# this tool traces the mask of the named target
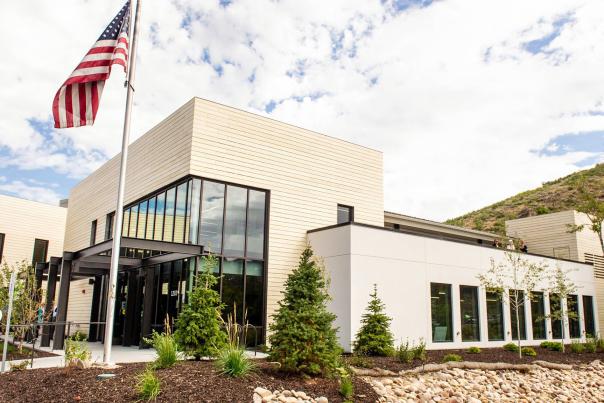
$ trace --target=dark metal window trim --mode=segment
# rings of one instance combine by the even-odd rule
[[[4,246],[5,241],[6,237],[7,236],[3,233],[0,233],[0,263],[2,262]]]
[[[43,239],[35,238],[34,243],[34,247],[32,255],[32,259],[31,261],[35,268],[35,250],[36,244],[38,241],[42,242],[45,246],[44,250],[44,254],[42,262],[46,262],[47,260],[48,255],[49,241]]]
[[[107,214],[106,213],[105,230],[105,240],[108,240],[113,238],[114,234],[114,230],[113,230],[115,218],[115,212],[111,212]]]
[[[349,219],[347,222],[339,223],[337,224],[352,223],[354,222],[354,206],[346,205],[338,203],[337,206],[338,210],[340,208],[344,208],[348,209],[349,215]]]
[[[96,219],[91,222],[90,245],[91,246],[92,246],[96,244],[96,238],[97,226],[98,222]]]

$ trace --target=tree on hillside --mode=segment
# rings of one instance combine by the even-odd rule
[[[176,321],[174,337],[183,350],[197,359],[204,357],[214,357],[227,343],[227,336],[222,327],[222,321],[221,312],[223,308],[219,293],[213,288],[218,280],[212,273],[218,262],[214,254],[201,257],[199,270],[193,290],[190,292],[188,302],[183,308]]]
[[[604,200],[600,200],[594,193],[588,189],[585,179],[582,179],[577,186],[578,196],[578,204],[575,209],[579,212],[584,213],[588,218],[591,224],[573,225],[569,225],[569,232],[577,232],[582,231],[587,228],[597,235],[603,254],[604,252],[604,241],[602,224],[604,220]]]
[[[559,298],[559,304],[554,304],[550,303],[550,313],[545,317],[561,322],[562,352],[564,352],[564,341],[566,337],[566,330],[569,319],[578,319],[576,313],[571,308],[568,296],[576,293],[578,288],[570,279],[568,274],[571,270],[564,271],[558,265],[549,276],[549,287],[550,301],[553,295],[556,295],[556,298]],[[566,309],[565,311],[563,301],[566,301]]]
[[[326,374],[333,372],[336,366],[341,350],[338,344],[336,336],[337,329],[332,326],[336,316],[327,311],[326,305],[330,298],[328,291],[328,282],[324,274],[324,268],[313,256],[313,251],[308,245],[301,254],[298,267],[293,270],[286,281],[283,299],[279,301],[277,311],[273,317],[273,322],[270,326],[270,359],[280,363],[282,371],[296,373],[317,374],[321,373]]]
[[[370,300],[366,312],[362,315],[361,327],[356,336],[356,339],[353,346],[354,352],[367,355],[388,356],[392,354],[394,350],[394,341],[392,333],[389,328],[392,319],[384,313],[385,305],[377,296],[377,285],[374,284],[373,292],[370,295]]]
[[[501,299],[505,303],[509,304],[510,308],[515,314],[515,322],[511,325],[516,327],[516,338],[520,357],[522,357],[521,338],[521,319],[520,310],[525,308],[525,302],[533,299],[533,292],[538,282],[542,279],[544,272],[548,267],[545,262],[536,263],[525,258],[522,254],[506,251],[504,261],[497,263],[491,257],[491,266],[487,272],[478,276],[481,285],[485,287],[487,291],[497,293]]]

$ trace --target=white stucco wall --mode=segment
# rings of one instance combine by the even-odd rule
[[[497,261],[504,259],[504,251],[497,249],[417,236],[376,228],[357,225],[350,225],[309,233],[309,240],[316,254],[322,257],[331,280],[330,291],[333,299],[329,307],[338,317],[336,325],[340,327],[339,336],[341,344],[348,352],[360,325],[361,316],[367,305],[373,284],[377,284],[379,296],[386,305],[387,313],[393,319],[391,325],[397,343],[407,340],[411,343],[424,339],[430,349],[500,346],[511,340],[509,306],[504,304],[505,341],[488,341],[485,290],[479,288],[479,310],[481,341],[463,342],[461,338],[461,319],[459,305],[459,285],[480,286],[478,275],[489,270],[491,257]],[[431,333],[430,283],[452,284],[453,342],[433,343]],[[558,264],[564,269],[575,269],[570,275],[578,287],[581,334],[584,330],[581,295],[593,296],[596,305],[592,266],[584,264],[526,255],[529,260],[546,261],[551,268]],[[532,340],[530,305],[526,305],[527,344],[539,344],[542,340]],[[548,322],[546,328],[549,336],[551,327]],[[548,308],[548,301],[545,297],[546,313]],[[544,289],[546,284],[540,284],[539,288]]]

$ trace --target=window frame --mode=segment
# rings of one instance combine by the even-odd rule
[[[96,243],[96,235],[98,223],[98,220],[96,219],[91,222],[90,245],[90,246],[94,246]]]
[[[336,220],[338,225],[346,224],[350,223],[354,223],[354,206],[347,205],[339,203],[337,205],[337,215]],[[339,222],[339,212],[341,208],[349,210],[348,211],[348,216],[349,214],[348,221]]]
[[[0,263],[1,263],[3,258],[4,246],[6,238],[6,234],[4,233],[0,233]]]
[[[36,263],[44,263],[47,261],[48,255],[49,241],[47,240],[42,239],[38,238],[34,238],[34,246],[32,254],[32,258],[31,263],[34,268]],[[44,252],[44,256],[42,262],[38,262],[34,259],[36,258],[35,254],[36,250],[36,244],[39,240],[41,242],[45,245]]]

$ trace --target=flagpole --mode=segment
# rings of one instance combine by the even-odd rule
[[[118,189],[118,194],[113,235],[108,296],[106,313],[104,343],[104,351],[103,364],[107,365],[111,365],[111,357],[117,281],[123,218],[124,193],[130,128],[132,102],[134,94],[133,85],[134,85],[139,21],[142,0],[137,1],[129,61],[128,77],[126,83],[127,89],[127,93],[122,142],[120,169]],[[130,13],[132,10],[132,6],[133,0],[130,0]]]

